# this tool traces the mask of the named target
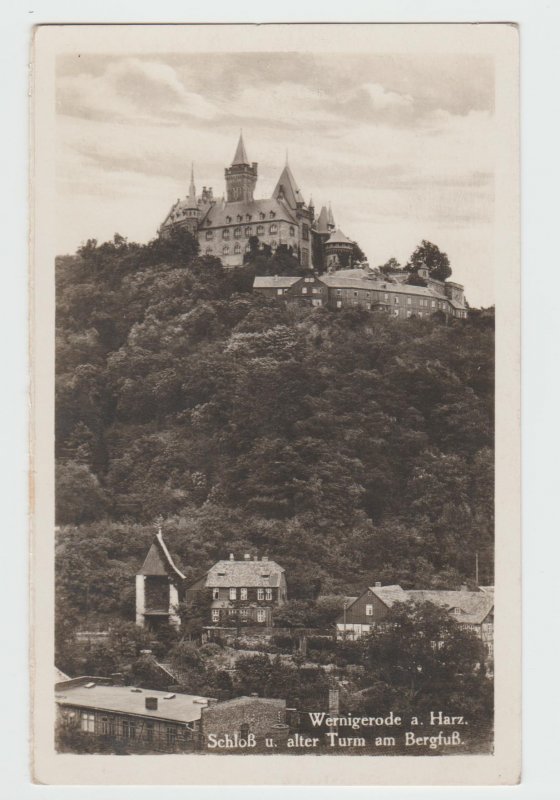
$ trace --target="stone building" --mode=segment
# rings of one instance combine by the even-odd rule
[[[241,134],[231,165],[225,169],[226,194],[223,198],[215,199],[212,188],[204,186],[200,195],[197,195],[192,167],[188,194],[172,206],[159,229],[160,235],[164,235],[173,228],[185,228],[198,237],[201,254],[219,257],[225,267],[242,266],[244,254],[249,251],[249,239],[257,237],[261,245],[268,245],[274,252],[280,244],[290,248],[302,266],[311,268],[315,236],[320,246],[326,243],[335,228],[332,210],[323,207],[317,220],[312,200],[306,204],[287,160],[270,198],[255,199],[255,191],[258,178],[258,162],[250,162]]]
[[[256,556],[252,558],[250,554],[245,554],[244,559],[236,560],[233,553],[228,560],[219,561],[201,578],[188,588],[189,599],[196,591],[209,590],[211,594],[210,620],[214,625],[238,622],[268,626],[273,625],[274,609],[284,604],[287,600],[287,587],[284,569],[266,556],[259,560]]]
[[[447,317],[466,318],[468,312],[461,284],[427,278],[425,287],[406,284],[407,275],[387,276],[366,268],[338,270],[319,275],[314,273],[304,277],[294,276],[255,276],[253,290],[268,297],[282,298],[285,302],[334,309],[354,307],[383,312],[398,318],[404,319],[414,316],[427,318],[438,311]]]
[[[175,565],[163,540],[161,528],[154,538],[142,567],[136,577],[136,625],[155,627],[162,624],[171,624],[177,627],[181,624],[177,611],[178,604],[184,599],[185,583],[185,576]]]

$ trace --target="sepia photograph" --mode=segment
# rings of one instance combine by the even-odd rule
[[[33,563],[44,589],[34,645],[36,707],[50,707],[39,736],[54,764],[114,763],[112,756],[139,756],[152,776],[167,755],[219,771],[253,756],[262,771],[329,767],[342,779],[352,767],[359,782],[375,782],[368,764],[380,764],[399,783],[397,763],[425,768],[424,783],[447,760],[457,766],[454,783],[477,781],[474,757],[483,757],[487,782],[514,782],[518,773],[518,686],[515,667],[519,600],[517,474],[518,265],[517,198],[517,37],[513,26],[268,26],[154,26],[152,38],[132,26],[42,28],[36,33],[37,237],[49,244],[37,254],[35,339],[50,355],[38,379],[37,430],[35,457],[46,463],[40,484],[49,500],[34,520],[46,532]],[[507,712],[512,746],[499,745]],[[40,295],[42,263],[52,284]],[[52,422],[39,419],[52,406]]]

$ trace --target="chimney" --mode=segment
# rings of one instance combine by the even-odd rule
[[[156,697],[150,696],[146,696],[145,699],[145,708],[148,710],[157,710],[158,708],[158,698]]]
[[[251,559],[251,555],[247,553],[244,555],[244,559],[247,561],[250,561]]]
[[[230,553],[229,558],[230,561],[234,561],[235,560],[234,558],[234,554],[232,553]]]
[[[375,585],[376,588],[378,588],[382,586],[382,582],[380,581],[376,581],[374,585]]]

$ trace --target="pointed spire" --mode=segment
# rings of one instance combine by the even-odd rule
[[[332,210],[330,201],[329,200],[328,214],[327,218],[328,224],[329,226],[336,227],[335,225],[334,218]]]
[[[317,223],[317,231],[321,233],[329,233],[328,222],[328,213],[326,207],[322,205],[319,215]]]
[[[194,165],[191,161],[191,172],[189,190],[189,194],[188,196],[190,201],[196,201],[196,190],[194,182]]]
[[[285,162],[285,166],[289,166],[289,152],[287,147],[286,150],[286,155]]]
[[[248,165],[250,164],[245,148],[244,144],[242,131],[241,131],[236,151],[232,162],[232,166],[244,164]]]

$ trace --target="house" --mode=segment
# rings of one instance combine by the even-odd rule
[[[90,734],[107,737],[167,752],[179,751],[197,743],[200,735],[202,708],[215,701],[211,698],[143,689],[135,687],[107,685],[107,679],[93,677],[69,680],[55,684],[55,696],[60,724]]]
[[[464,319],[468,316],[463,286],[450,281],[441,281],[431,278],[426,269],[421,272],[426,286],[418,286],[407,283],[408,273],[387,276],[366,267],[347,269],[332,269],[328,272],[320,275],[313,273],[305,277],[287,276],[256,276],[252,287],[256,293],[281,299],[285,302],[337,310],[345,308],[358,308],[385,313],[392,317],[406,319],[411,317],[426,318],[437,312],[446,316]]]
[[[189,587],[188,596],[197,591],[210,590],[211,594],[210,622],[214,625],[239,623],[269,626],[273,625],[274,609],[284,604],[287,600],[287,587],[284,569],[265,555],[259,560],[257,556],[245,554],[243,559],[235,559],[234,554],[230,554],[229,559],[219,561],[201,578]]]
[[[493,612],[494,604],[493,593],[488,591],[469,591],[462,589],[458,591],[436,590],[403,590],[399,585],[383,586],[378,583],[367,588],[354,602],[350,603],[336,620],[336,638],[355,640],[368,633],[375,627],[385,621],[394,602],[431,602],[449,611],[462,628],[474,632],[484,643],[489,655],[493,656]]]
[[[171,624],[177,627],[181,624],[177,609],[180,602],[184,599],[185,589],[185,576],[175,565],[164,542],[160,528],[154,538],[142,567],[136,576],[136,624],[140,626],[148,626],[154,628],[163,624]]]
[[[265,736],[277,736],[288,728],[286,701],[282,699],[244,696],[221,702],[213,698],[125,686],[114,686],[107,678],[83,677],[55,683],[55,696],[59,725],[69,730],[123,742],[133,751],[151,750],[170,753],[202,748],[212,751],[213,740],[226,734],[235,748],[236,739],[245,738],[251,733],[258,745]]]

